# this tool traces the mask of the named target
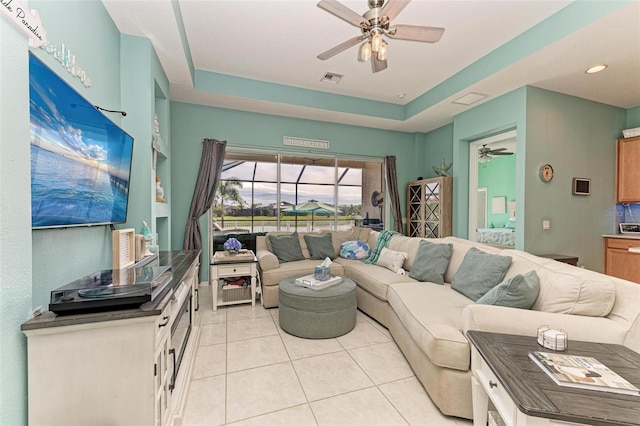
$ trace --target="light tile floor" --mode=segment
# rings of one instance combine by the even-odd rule
[[[433,404],[413,373],[409,365],[386,329],[358,310],[356,328],[346,335],[332,339],[313,340],[294,337],[279,329],[277,308],[266,310],[258,304],[253,308],[249,304],[220,307],[216,313],[212,311],[210,287],[204,285],[200,290],[200,313],[201,335],[182,425],[396,425],[470,426],[472,422],[461,419],[443,416]]]

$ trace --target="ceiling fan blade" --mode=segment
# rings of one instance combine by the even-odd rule
[[[322,60],[325,60],[353,46],[366,39],[366,36],[360,35],[346,41],[318,55],[317,57]]]
[[[322,0],[316,5],[322,8],[332,14],[355,26],[360,27],[362,23],[366,21],[363,17],[341,3],[336,0]]]
[[[498,152],[507,150],[508,149],[504,147],[502,148],[490,149],[490,153],[496,153]]]
[[[390,21],[394,19],[408,4],[411,0],[388,0],[386,4],[385,3],[381,10],[380,16],[387,16]]]
[[[489,154],[494,155],[511,155],[514,153],[510,152],[492,152]]]
[[[434,43],[439,41],[445,29],[440,27],[434,27],[398,24],[391,28],[388,34],[391,38],[416,41]]]
[[[375,73],[386,69],[387,67],[387,60],[380,60],[377,58],[377,54],[372,54],[372,65],[373,73]]]

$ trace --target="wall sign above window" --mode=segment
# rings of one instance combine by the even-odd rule
[[[0,10],[5,17],[14,24],[29,37],[29,43],[31,47],[39,47],[47,43],[46,35],[46,31],[42,25],[38,12],[27,7],[19,0],[0,0]]]
[[[329,149],[330,145],[329,141],[323,140],[307,139],[303,138],[299,138],[284,136],[283,139],[283,145],[300,147],[322,149]]]

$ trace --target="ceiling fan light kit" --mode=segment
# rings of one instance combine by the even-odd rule
[[[363,41],[358,56],[359,60],[364,61],[371,60],[373,72],[378,72],[387,68],[388,44],[383,37],[383,34],[391,38],[432,43],[438,42],[442,36],[445,28],[410,25],[400,25],[390,26],[391,21],[406,7],[410,0],[368,0],[369,10],[361,16],[336,0],[321,0],[317,6],[361,29],[362,35],[350,39],[318,55],[318,59],[325,60]]]

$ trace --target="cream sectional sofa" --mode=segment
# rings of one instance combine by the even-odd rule
[[[567,331],[569,339],[622,344],[640,352],[640,285],[513,249],[502,249],[453,237],[427,240],[434,243],[451,243],[453,248],[450,262],[444,276],[445,285],[418,281],[380,266],[338,257],[331,266],[332,273],[346,276],[357,283],[358,308],[388,328],[391,334],[431,398],[444,414],[472,419],[470,356],[470,347],[464,333],[469,329],[534,336],[540,324]],[[488,253],[512,257],[505,279],[534,270],[540,278],[540,293],[530,310],[477,304],[451,287],[450,283],[471,246]],[[277,306],[277,285],[281,279],[296,274],[312,273],[319,260],[311,260],[302,233],[299,240],[306,259],[281,264],[271,251],[268,237],[258,237],[257,248],[265,307]],[[388,249],[407,253],[403,269],[410,272],[421,239],[395,235],[388,243]],[[332,238],[337,254],[341,242],[354,238],[350,231],[333,231]],[[365,240],[371,247],[375,247],[378,233],[372,231]]]

